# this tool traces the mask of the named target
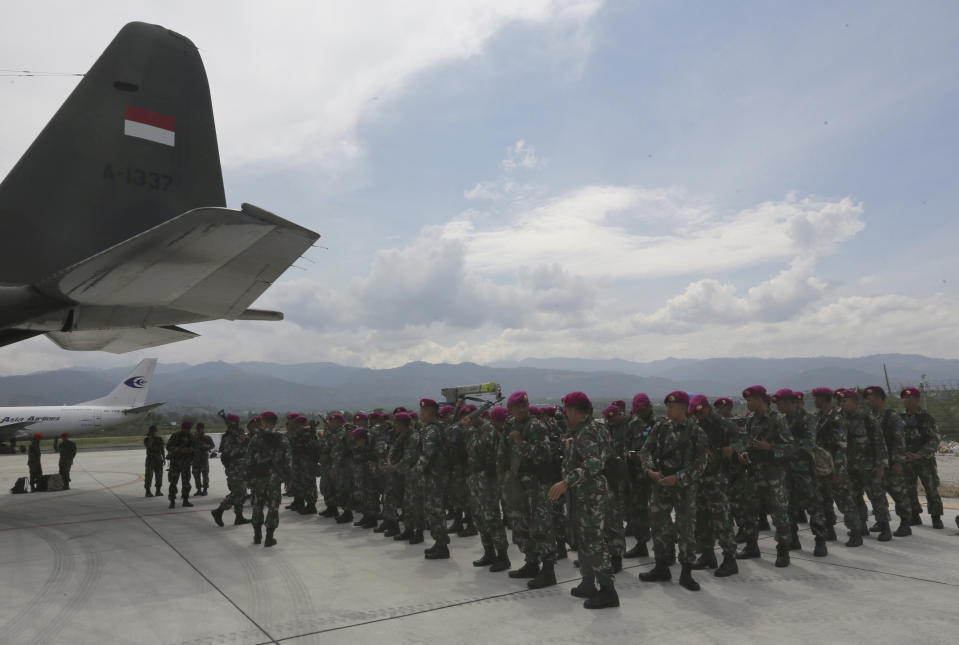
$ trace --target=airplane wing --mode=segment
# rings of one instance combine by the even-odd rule
[[[123,410],[123,414],[138,414],[142,413],[147,412],[165,404],[165,402],[159,402],[136,407]]]
[[[17,438],[21,433],[19,432],[34,424],[34,422],[18,422],[2,425],[0,425],[0,441],[8,441]]]
[[[51,332],[47,334],[57,345],[66,350],[83,351],[104,351],[118,354],[195,338],[198,334],[176,326],[167,326],[136,329],[116,329],[61,332]]]

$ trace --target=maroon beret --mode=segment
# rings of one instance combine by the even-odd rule
[[[66,431],[61,433],[61,437],[68,437],[70,433]]]
[[[490,418],[494,421],[501,422],[505,421],[509,417],[509,412],[506,408],[502,407],[496,407],[491,410],[490,414]]]
[[[774,402],[782,400],[793,399],[795,398],[795,393],[788,388],[782,388],[776,392],[771,396],[771,400]]]
[[[708,398],[702,394],[697,394],[692,397],[689,404],[689,413],[700,411],[708,408],[709,404]]]
[[[397,406],[393,411],[394,414],[401,412],[407,412],[407,409],[403,406]]]
[[[229,423],[238,423],[240,420],[239,416],[235,414],[228,414],[225,418],[228,424]]]
[[[427,398],[422,398],[419,403],[420,408],[430,407],[438,409],[439,407],[438,403],[435,400]]]
[[[625,410],[626,406],[626,404],[624,400],[616,400],[612,402],[612,405],[616,406],[622,410]]]
[[[416,412],[411,412],[409,413],[412,421],[418,421],[419,417],[418,413]]]
[[[483,418],[490,418],[490,412],[488,409],[484,409],[479,415]]]
[[[477,406],[472,404],[468,404],[463,406],[460,410],[460,414],[464,416],[469,414],[477,410]]]
[[[743,390],[742,394],[743,398],[748,398],[752,396],[756,395],[764,397],[768,397],[766,388],[760,385],[755,385],[747,388]]]
[[[690,399],[688,392],[676,390],[672,392],[665,397],[664,402],[668,404],[669,403],[680,403],[685,405],[689,405]]]
[[[914,387],[906,387],[901,390],[900,395],[901,398],[912,396],[921,397],[921,391]]]
[[[817,387],[812,390],[813,397],[831,397],[834,395],[834,391],[830,388],[824,387]]]
[[[362,427],[357,427],[352,430],[350,434],[353,439],[358,439],[367,437],[367,429]]]
[[[334,420],[345,421],[345,420],[344,416],[340,413],[334,413],[329,416],[329,420],[332,421]]]
[[[842,388],[836,392],[837,398],[841,400],[846,399],[859,399],[859,393],[854,390]]]
[[[453,406],[449,405],[444,405],[439,408],[438,412],[439,416],[444,416],[448,414],[453,412],[454,410]]]
[[[541,410],[538,406],[533,405],[529,405],[529,410],[530,414],[536,415],[540,414]]]
[[[184,430],[189,430],[193,428],[193,423],[190,421],[183,421],[181,424],[181,429]]]
[[[368,421],[368,415],[364,413],[360,412],[361,413],[356,413],[353,418],[354,421]]]
[[[278,417],[276,413],[271,411],[264,411],[259,416],[261,420],[265,420],[276,421]]]
[[[863,391],[863,395],[868,397],[873,394],[877,394],[882,396],[886,393],[881,386],[868,386]]]
[[[583,392],[575,391],[577,392],[572,392],[566,395],[562,400],[565,406],[568,407],[575,405],[584,405],[591,408],[593,407],[587,395]]]
[[[651,402],[647,394],[643,393],[638,393],[633,397],[631,411],[634,413],[645,407],[651,406]]]
[[[509,397],[507,401],[507,408],[511,408],[515,406],[528,404],[529,399],[527,393],[523,391],[517,391],[512,393]]]
[[[405,423],[409,423],[412,419],[411,415],[406,412],[398,412],[394,414],[394,421],[399,422]]]
[[[608,419],[616,414],[620,414],[621,412],[620,408],[614,404],[611,404],[603,410],[603,416]]]
[[[715,399],[713,403],[714,406],[733,406],[734,404],[731,398],[725,397],[720,397]]]

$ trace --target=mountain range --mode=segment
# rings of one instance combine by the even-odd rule
[[[845,387],[884,384],[883,364],[887,367],[892,388],[918,383],[923,376],[930,382],[955,384],[959,379],[959,360],[930,358],[918,355],[887,354],[853,358],[761,358],[667,359],[643,363],[619,359],[603,360],[556,358],[498,362],[490,365],[410,363],[391,369],[356,368],[321,362],[290,365],[260,362],[186,364],[159,364],[150,393],[150,401],[167,401],[166,410],[201,409],[257,410],[262,409],[317,411],[336,409],[365,409],[375,406],[413,405],[423,396],[438,398],[442,387],[489,382],[499,382],[505,394],[518,389],[526,390],[534,402],[557,402],[562,395],[574,390],[586,391],[598,405],[642,391],[655,398],[677,389],[712,395],[734,395],[749,385],[761,383],[771,390],[786,387],[807,391],[816,386]],[[103,369],[66,369],[0,378],[0,405],[72,404],[104,395],[128,372],[130,367]]]

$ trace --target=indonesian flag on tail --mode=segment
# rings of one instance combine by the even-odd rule
[[[144,139],[169,146],[174,146],[175,136],[175,118],[144,109],[130,106],[126,106],[125,112],[124,131],[125,135]]]

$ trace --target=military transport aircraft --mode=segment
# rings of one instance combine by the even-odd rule
[[[186,37],[157,25],[133,23],[125,25],[0,185],[0,238],[5,246],[0,258],[0,347],[44,333],[63,349],[123,352],[185,340],[198,335],[177,325],[214,320],[282,320],[282,313],[248,308],[320,235],[246,203],[238,210],[227,210],[208,81],[196,46]]]
[[[81,434],[93,432],[129,421],[163,404],[159,403],[146,404],[149,388],[157,362],[154,357],[141,361],[130,374],[105,397],[73,405],[61,406],[0,407],[0,442],[14,442],[19,439],[27,438],[34,434],[41,434],[45,438],[59,437],[62,432]]]

